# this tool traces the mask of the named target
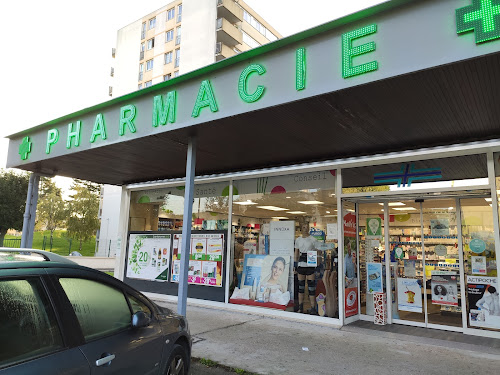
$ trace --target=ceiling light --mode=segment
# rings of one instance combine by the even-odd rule
[[[331,211],[327,211],[325,212],[329,214],[330,212]]]
[[[315,205],[324,204],[324,202],[318,201],[311,200],[313,201],[298,201],[297,203],[309,205]]]
[[[257,208],[273,211],[286,211],[289,209],[273,206],[257,206]]]
[[[453,210],[455,208],[453,207],[448,207],[448,210]]]
[[[389,201],[388,206],[392,207],[393,206],[403,206],[407,205],[401,202],[390,202]],[[384,203],[379,203],[379,205],[384,205]]]
[[[490,202],[492,202],[492,198],[485,198],[484,197],[485,201]]]
[[[355,210],[351,209],[345,209],[350,212],[355,212]]]
[[[288,217],[271,217],[274,219],[280,220],[281,219],[288,219]]]
[[[393,210],[406,211],[416,211],[417,209],[413,207],[400,207],[398,208],[393,208]]]
[[[290,196],[288,196],[285,198],[289,199],[292,197]]]
[[[257,204],[257,203],[250,201],[252,200],[248,200],[246,201],[238,202],[234,202],[235,204],[242,205],[253,205]]]
[[[336,217],[339,215],[330,214],[332,215],[324,215],[324,217]]]
[[[290,211],[287,213],[292,214],[306,214],[306,212],[302,211]]]

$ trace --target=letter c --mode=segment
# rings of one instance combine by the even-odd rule
[[[266,69],[262,65],[258,64],[252,64],[243,70],[240,76],[238,84],[238,91],[240,96],[243,101],[248,103],[252,103],[260,99],[264,93],[266,87],[259,85],[253,94],[249,94],[247,88],[249,76],[253,73],[257,73],[260,75],[266,74]]]

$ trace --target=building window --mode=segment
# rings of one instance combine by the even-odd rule
[[[154,28],[155,28],[156,21],[156,17],[155,17],[151,19],[150,18],[148,25],[148,29],[150,30]]]
[[[177,28],[177,32],[176,43],[174,44],[179,45],[181,41],[181,26],[180,26],[178,27]]]
[[[139,84],[138,85],[138,90],[142,89],[142,83],[141,83]]]
[[[163,76],[164,81],[166,81],[170,80],[172,75],[171,74],[170,72],[169,74],[167,74]]]
[[[140,82],[143,78],[143,75],[144,65],[145,64],[141,63],[139,69],[139,75],[138,79]]]
[[[147,42],[147,49],[150,50],[153,48],[154,48],[154,38],[150,39]]]
[[[182,4],[178,6],[178,9],[177,22],[181,22],[182,18]]]
[[[152,80],[146,82],[145,83],[144,87],[148,87],[152,86]]]
[[[174,73],[174,77],[178,77],[179,75],[179,71],[175,71]]]
[[[144,59],[145,43],[143,42],[141,43],[140,52],[140,60],[143,60]]]
[[[255,48],[260,46],[260,44],[254,39],[243,31],[242,32],[243,38],[243,42],[252,48]]]
[[[149,71],[153,69],[153,59],[149,60],[146,63],[146,71]]]
[[[176,68],[179,67],[180,61],[180,49],[176,49],[175,52],[175,66]]]
[[[174,36],[174,30],[172,29],[166,32],[166,42],[169,42],[173,40]]]
[[[173,52],[171,51],[166,53],[165,54],[165,64],[168,64],[172,62],[173,58]]]
[[[175,8],[172,8],[167,11],[167,21],[173,19],[175,16]]]
[[[145,38],[146,30],[146,23],[144,23],[146,22],[142,23],[141,32],[141,40]]]
[[[257,31],[263,35],[268,39],[271,41],[273,41],[277,40],[277,37],[251,15],[245,10],[244,11],[244,20],[257,30]]]

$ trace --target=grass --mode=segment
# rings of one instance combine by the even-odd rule
[[[38,231],[34,233],[33,242],[33,249],[42,249],[44,236],[46,236],[46,245],[45,250],[54,252],[54,253],[65,256],[69,255],[70,251],[70,242],[66,235],[66,231],[56,230],[53,235],[52,251],[50,248],[50,231]],[[82,250],[79,250],[80,242],[77,240],[73,239],[71,246],[71,251],[78,251],[84,256],[94,256],[95,252],[95,236],[90,240],[82,243]],[[7,235],[6,234],[5,239],[19,239],[19,237]]]
[[[250,372],[247,371],[243,369],[238,368],[234,368],[220,364],[218,362],[205,358],[195,358],[193,357],[192,359],[199,362],[199,363],[204,365],[208,367],[217,367],[222,368],[226,370],[231,371],[237,374],[242,375],[257,375],[257,374]]]

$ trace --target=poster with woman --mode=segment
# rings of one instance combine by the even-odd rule
[[[458,306],[458,289],[457,284],[458,276],[456,272],[450,271],[431,271],[431,280],[432,304],[454,306]]]

